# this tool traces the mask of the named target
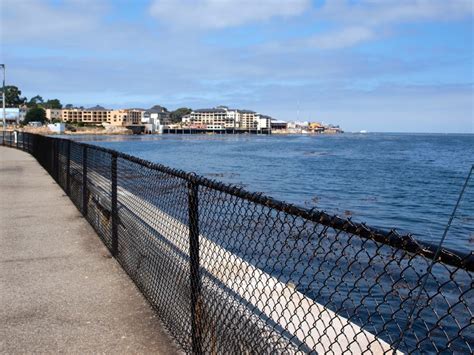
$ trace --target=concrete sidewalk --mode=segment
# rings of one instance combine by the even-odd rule
[[[110,255],[96,234],[62,190],[36,161],[29,154],[10,148],[0,147],[0,353],[156,353],[171,354],[177,351],[152,309],[116,261]]]

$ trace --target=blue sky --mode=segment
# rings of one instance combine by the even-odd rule
[[[238,0],[134,0],[2,0],[0,4],[1,18],[1,43],[0,62],[7,64],[7,81],[20,87],[27,97],[41,94],[45,98],[58,98],[64,103],[87,106],[98,104],[108,107],[148,107],[159,103],[171,109],[183,106],[197,108],[224,105],[252,109],[279,119],[321,121],[339,124],[348,131],[445,132],[474,133],[473,83],[474,73],[473,53],[474,45],[473,0]]]

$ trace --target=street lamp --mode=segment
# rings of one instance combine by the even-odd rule
[[[6,69],[5,64],[0,64],[0,67],[3,68],[3,84],[2,95],[3,113],[3,129],[4,133],[6,129],[6,111],[5,107],[6,103],[6,89],[5,85],[6,77]]]

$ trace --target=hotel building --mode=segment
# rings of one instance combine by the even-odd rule
[[[183,123],[191,127],[214,129],[225,129],[229,128],[238,129],[255,129],[259,130],[264,129],[269,129],[271,118],[268,116],[260,114],[250,110],[230,109],[224,106],[219,106],[215,108],[194,110],[188,115],[183,118]]]
[[[81,122],[85,124],[95,125],[99,125],[106,123],[116,126],[122,126],[134,124],[139,124],[141,121],[141,115],[137,114],[136,110],[111,110],[98,106],[87,109],[76,108],[68,109],[46,109],[46,116],[49,121],[50,120],[58,119],[63,122],[70,123],[79,123]]]

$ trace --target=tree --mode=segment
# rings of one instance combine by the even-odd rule
[[[27,99],[25,97],[21,97],[21,90],[17,89],[19,88],[15,86],[5,86],[5,106],[8,107],[18,107],[24,104],[25,103]],[[0,91],[3,91],[3,88],[1,88]]]
[[[47,100],[44,104],[43,107],[49,109],[61,109],[62,107],[62,105],[59,99],[49,99],[51,100]]]
[[[46,113],[44,109],[40,107],[35,107],[30,109],[29,109],[25,116],[23,123],[26,124],[30,122],[36,121],[39,122],[44,123],[46,119]]]
[[[66,104],[65,107],[67,109],[71,109],[75,107],[71,104]]]
[[[37,96],[32,97],[27,104],[28,107],[33,108],[37,107],[39,103],[40,104],[43,104],[44,100],[43,99],[40,95],[35,95]]]
[[[183,107],[176,110],[175,110],[170,113],[170,119],[172,123],[177,123],[182,121],[182,117],[192,112],[192,110],[191,108],[187,108]]]

